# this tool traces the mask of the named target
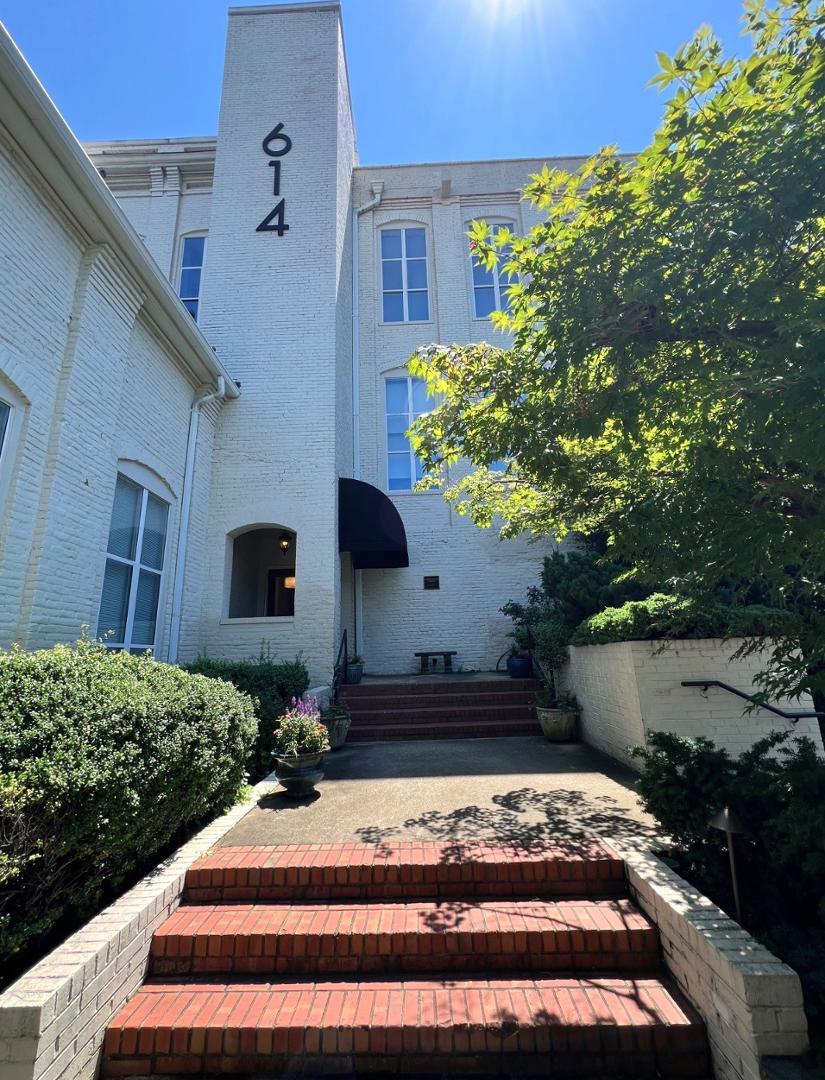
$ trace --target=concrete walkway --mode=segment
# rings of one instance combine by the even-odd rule
[[[633,788],[634,774],[583,744],[554,745],[539,737],[369,743],[346,745],[326,758],[326,777],[313,800],[295,803],[279,791],[266,797],[223,838],[222,845],[345,842],[385,843],[401,839],[493,839],[521,850],[532,841],[558,837],[623,836],[655,841],[654,821],[643,812]]]

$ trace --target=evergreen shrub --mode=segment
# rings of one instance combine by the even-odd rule
[[[591,616],[580,623],[571,636],[571,645],[592,645],[637,640],[685,639],[751,637],[775,639],[782,637],[789,628],[791,616],[785,611],[760,605],[728,606],[712,600],[704,601],[688,597],[656,593],[642,600],[630,601],[619,607],[610,607]]]
[[[232,805],[245,784],[247,758],[257,730],[252,700],[226,684],[187,673],[146,656],[109,652],[97,643],[86,642],[29,653],[17,650],[0,655],[0,961],[8,961],[61,922],[86,917],[123,881],[140,869],[179,832]]]
[[[279,720],[293,699],[300,699],[309,686],[309,672],[300,656],[291,661],[277,661],[262,653],[258,658],[238,661],[202,657],[186,667],[188,671],[228,682],[254,699],[258,730],[248,764],[251,779],[257,780],[271,772],[275,747],[274,736]]]

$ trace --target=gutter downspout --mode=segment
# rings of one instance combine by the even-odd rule
[[[366,212],[376,208],[382,201],[384,181],[376,181],[371,188],[374,197],[362,206],[354,208],[352,214],[352,370],[351,379],[353,442],[353,479],[360,479],[360,341],[359,294],[359,219]],[[363,636],[363,608],[361,592],[361,573],[352,567],[354,651],[358,652]]]
[[[216,391],[208,392],[195,398],[190,410],[185,469],[181,503],[181,515],[178,538],[173,589],[173,596],[168,655],[168,662],[172,664],[177,662],[182,616],[182,603],[189,529],[191,516],[192,495],[199,423],[202,407],[213,400],[223,400],[226,395],[226,382],[225,377],[219,376]]]

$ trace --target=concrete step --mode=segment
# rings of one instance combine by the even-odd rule
[[[351,709],[352,722],[360,725],[372,723],[411,723],[436,724],[443,722],[476,721],[535,720],[535,710],[531,705],[524,703],[481,706],[469,705],[449,706],[423,707],[405,702],[396,707],[367,709],[360,705]]]
[[[454,900],[450,901],[314,903],[286,904],[184,905],[153,934],[150,971],[155,975],[226,974],[311,974],[512,971],[653,971],[660,964],[658,931],[629,900],[534,901],[530,900]]]
[[[540,726],[536,720],[477,720],[461,723],[442,721],[437,724],[415,725],[406,723],[373,725],[352,725],[348,735],[348,741],[354,742],[375,741],[441,739],[464,739],[502,737],[517,737],[538,736],[542,734]]]
[[[393,841],[382,844],[281,845],[258,847],[220,847],[198,860],[186,872],[183,901],[193,903],[250,901],[375,900],[389,899],[541,897],[615,898],[626,893],[623,861],[601,841],[533,841],[523,845],[459,840],[451,841]]]
[[[109,1025],[104,1046],[103,1075],[109,1077],[260,1073],[317,1076],[337,1069],[350,1076],[363,1070],[445,1072],[449,1075],[519,1069],[520,1074],[561,1076],[702,1077],[709,1075],[707,1040],[701,1020],[675,990],[656,978],[552,977],[491,978],[470,978],[312,982],[289,980],[274,982],[146,983]]]
[[[379,696],[403,698],[413,695],[434,695],[458,693],[507,693],[516,691],[527,692],[536,692],[540,686],[537,679],[511,679],[506,676],[492,676],[488,679],[456,679],[447,675],[437,680],[426,677],[412,678],[408,681],[376,682],[364,682],[354,685],[344,684],[340,690],[342,697],[349,701],[366,697]]]

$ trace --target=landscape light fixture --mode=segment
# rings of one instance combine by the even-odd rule
[[[279,535],[278,544],[279,549],[285,554],[288,552],[291,544],[291,539],[289,533],[283,532]]]
[[[735,835],[747,835],[747,830],[740,820],[729,808],[725,808],[710,819],[710,826],[724,832],[726,836],[734,901],[737,921],[741,926],[742,919],[733,839]]]

